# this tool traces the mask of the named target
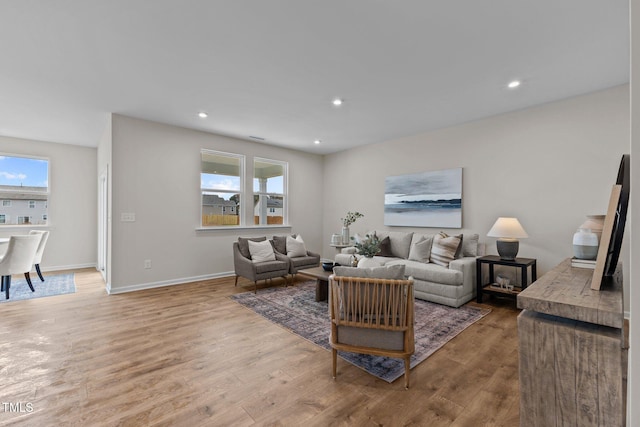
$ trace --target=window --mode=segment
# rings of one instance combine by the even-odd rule
[[[254,161],[254,177],[253,181],[254,201],[254,223],[258,225],[265,225],[286,224],[286,213],[287,163],[273,160],[256,158]]]
[[[7,218],[5,214],[0,214],[0,224],[5,224],[7,220]]]
[[[201,150],[201,226],[235,226],[242,225],[240,207],[243,200],[243,190],[244,156],[208,150]]]
[[[47,224],[48,199],[50,191],[48,184],[49,180],[49,161],[45,159],[7,155],[0,155],[0,198],[2,202],[0,209],[0,214],[5,219],[0,224],[9,225],[32,225]]]

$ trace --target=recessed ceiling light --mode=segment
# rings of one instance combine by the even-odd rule
[[[517,80],[513,80],[515,81],[511,81],[508,85],[508,88],[513,89],[519,87],[521,85],[521,81]]]
[[[317,145],[321,143],[321,140],[317,139],[314,141],[314,145],[315,144]]]
[[[335,98],[332,102],[333,105],[336,106],[341,106],[343,104],[343,100],[339,98]]]
[[[203,112],[199,112],[198,115],[201,118],[207,118],[208,116],[208,114],[207,113],[202,111]]]

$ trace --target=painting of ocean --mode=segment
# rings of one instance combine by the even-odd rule
[[[462,168],[452,169],[386,177],[385,185],[384,226],[404,226],[425,227],[462,228]]]

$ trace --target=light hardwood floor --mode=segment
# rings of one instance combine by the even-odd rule
[[[106,294],[100,274],[92,269],[76,271],[76,294],[0,304],[0,425],[37,426],[201,426],[253,426],[257,425],[308,426],[344,425],[517,426],[519,422],[518,359],[515,303],[495,301],[483,305],[493,311],[457,337],[411,371],[411,389],[404,390],[402,378],[390,385],[339,359],[337,381],[331,378],[331,353],[273,324],[230,300],[228,295],[250,289],[234,288],[232,277],[111,296]],[[22,403],[23,413],[8,410],[7,403]]]

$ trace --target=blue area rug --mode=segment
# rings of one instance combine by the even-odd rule
[[[231,299],[261,315],[271,321],[325,349],[330,350],[329,337],[331,327],[327,302],[315,302],[315,281],[309,281],[291,287],[283,288],[279,287],[259,290],[257,294],[250,292],[232,295]],[[416,299],[415,304],[415,352],[411,359],[411,368],[416,366],[469,326],[488,314],[490,310],[464,306],[457,309]],[[385,381],[392,382],[404,374],[404,361],[398,359],[345,352],[338,352],[341,358]]]
[[[35,293],[31,291],[24,277],[18,278],[16,276],[12,279],[10,289],[10,298],[6,300],[4,291],[0,293],[0,303],[31,299],[65,294],[76,293],[74,274],[70,273],[68,274],[54,275],[44,276],[45,282],[40,281],[36,273],[31,275],[31,281],[35,289]]]

